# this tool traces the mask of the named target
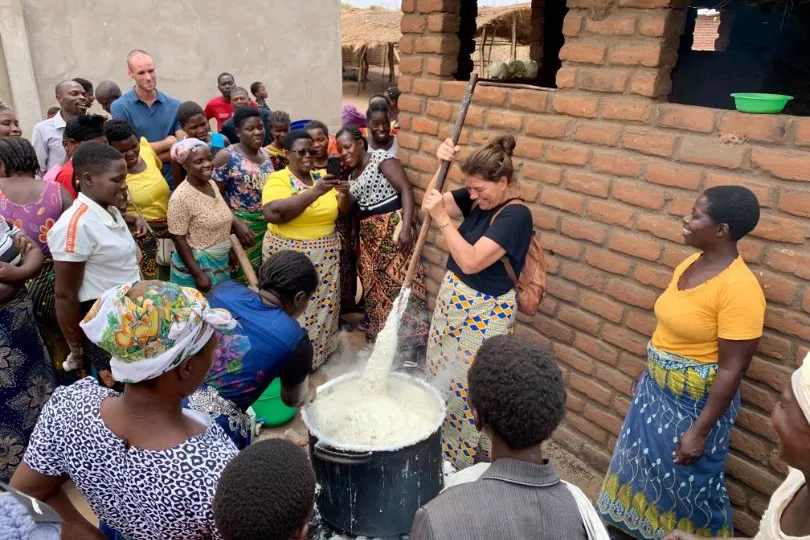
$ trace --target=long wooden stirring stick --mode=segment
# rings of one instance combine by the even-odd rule
[[[409,262],[408,269],[403,284],[403,289],[410,288],[430,227],[432,221],[431,216],[427,214],[421,226],[418,238],[411,258]],[[466,86],[465,93],[451,136],[454,146],[458,142],[471,101],[475,87],[478,81],[478,75],[473,72]],[[441,192],[450,166],[450,161],[442,161],[440,169],[434,189]]]
[[[256,292],[258,291],[258,279],[247,255],[237,237],[235,234],[230,234],[230,241],[232,245],[232,248],[243,271],[247,279],[248,283],[250,289]]]

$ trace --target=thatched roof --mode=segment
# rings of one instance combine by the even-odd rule
[[[479,8],[476,20],[478,30],[476,34],[480,36],[484,26],[497,26],[497,35],[501,37],[505,37],[510,35],[513,16],[517,18],[517,41],[520,43],[529,43],[531,38],[531,3],[523,3],[505,7],[485,7]],[[488,30],[490,36],[492,30]]]
[[[389,43],[398,43],[402,36],[400,26],[402,15],[401,11],[388,10],[377,7],[366,9],[344,9],[341,13],[341,45],[343,49],[355,50],[366,44],[370,48],[387,45]]]

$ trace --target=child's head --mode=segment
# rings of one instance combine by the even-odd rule
[[[178,107],[177,118],[181,128],[185,132],[188,137],[198,139],[207,142],[210,135],[210,128],[202,107],[194,101],[188,101],[183,103]]]
[[[290,441],[283,439],[268,439],[253,444],[240,452],[225,468],[220,478],[213,503],[213,509],[216,526],[224,540],[306,540],[309,519],[313,510],[315,493],[315,480],[314,473],[305,452]]]
[[[269,114],[268,122],[273,139],[273,145],[277,148],[283,148],[283,144],[284,138],[291,128],[291,122],[289,114],[283,111],[277,110]]]
[[[126,178],[128,169],[124,156],[116,149],[104,143],[95,140],[91,140],[80,144],[72,159],[75,177],[83,194],[98,204],[104,207],[114,206],[118,208],[122,207],[127,201],[127,187]]]
[[[258,99],[267,99],[268,95],[267,91],[264,84],[260,81],[256,81],[251,84],[250,89],[251,93]]]
[[[469,399],[478,429],[486,431],[494,442],[497,438],[512,450],[524,450],[538,445],[550,437],[564,417],[566,397],[564,384],[556,360],[551,352],[520,337],[504,335],[490,338],[481,347],[469,372]]]

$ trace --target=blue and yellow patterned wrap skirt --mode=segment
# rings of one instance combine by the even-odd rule
[[[691,464],[685,466],[673,464],[673,452],[680,437],[691,427],[702,411],[717,373],[718,365],[699,363],[677,355],[661,351],[648,344],[648,362],[635,391],[632,402],[618,438],[610,466],[597,502],[597,510],[605,523],[640,539],[661,539],[676,529],[711,537],[731,537],[733,531],[732,512],[725,484],[724,468],[729,449],[729,437],[740,404],[739,391],[706,438],[704,454]]]
[[[465,285],[453,272],[447,271],[439,291],[428,336],[427,365],[429,380],[447,398],[447,414],[442,431],[442,443],[444,458],[452,463],[457,470],[473,465],[478,451],[486,454],[488,441],[481,439],[481,434],[475,427],[472,412],[468,404],[468,382],[467,375],[477,352],[485,340],[493,336],[513,333],[517,314],[515,294],[514,289],[498,297],[485,294]]]

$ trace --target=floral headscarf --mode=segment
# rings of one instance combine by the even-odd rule
[[[132,300],[128,295],[133,283],[110,289],[99,298],[80,324],[88,338],[112,356],[110,363],[113,378],[118,382],[133,383],[153,379],[169,371],[201,350],[209,340],[215,331],[230,331],[236,327],[237,323],[227,310],[210,308],[202,294],[196,290],[165,282],[149,282],[142,295]]]
[[[186,162],[195,148],[200,147],[208,147],[207,143],[198,139],[188,137],[174,144],[171,149],[170,154],[172,160],[182,165]]]

